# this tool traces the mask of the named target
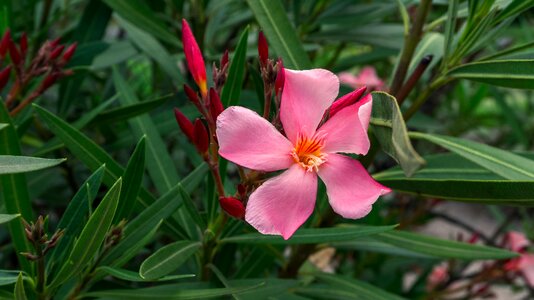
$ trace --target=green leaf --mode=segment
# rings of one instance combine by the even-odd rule
[[[8,124],[4,123],[0,123],[0,130],[4,129],[5,127],[10,126]]]
[[[376,180],[398,192],[403,192],[433,198],[438,198],[475,203],[481,203],[499,205],[503,204],[510,205],[534,205],[534,180],[504,180],[501,176],[497,175],[458,155],[449,153],[429,156],[425,158],[427,166],[409,178],[404,175],[401,170],[397,167],[372,175]]]
[[[381,300],[385,300],[389,299],[400,300],[404,298],[387,292],[379,288],[362,281],[353,278],[349,278],[344,276],[322,273],[313,274],[320,280],[327,283],[335,290],[342,290],[353,293],[353,295],[358,295],[358,299]]]
[[[124,188],[121,189],[121,193],[116,213],[114,217],[114,223],[117,223],[124,218],[128,220],[134,208],[136,200],[142,185],[142,179],[144,174],[145,164],[145,137],[143,136],[139,141],[128,163],[125,171],[123,177]]]
[[[90,208],[100,188],[102,180],[105,170],[105,166],[101,166],[85,181],[69,203],[56,228],[65,230],[63,235],[56,245],[47,256],[47,266],[48,274],[52,274],[52,268],[57,267],[57,264],[63,262],[68,252],[72,247],[75,238],[79,235],[83,228],[84,223],[89,218]]]
[[[373,102],[373,106],[370,124],[372,128],[373,133],[379,142],[385,152],[398,162],[407,176],[411,176],[414,172],[423,166],[425,162],[414,149],[410,142],[404,121],[396,100],[393,96],[383,92],[372,92]]]
[[[138,272],[131,271],[123,269],[108,267],[104,266],[98,268],[97,271],[102,271],[116,278],[127,281],[136,282],[160,281],[167,281],[195,277],[195,274],[173,275],[169,276],[165,276],[155,280],[146,279],[141,277]]]
[[[443,57],[442,66],[445,67],[454,44],[454,36],[455,30],[457,23],[458,10],[459,0],[449,0],[447,18],[445,26],[444,34]]]
[[[281,0],[246,0],[249,6],[253,12],[259,24],[264,31],[270,45],[276,51],[277,55],[282,57],[285,67],[293,69],[307,69],[311,68],[312,64],[299,39],[295,30],[289,20],[285,9]]]
[[[6,174],[10,174],[30,172],[52,167],[57,165],[65,161],[67,159],[49,159],[33,157],[22,156],[6,155],[0,155],[0,175]]]
[[[171,190],[161,197],[151,205],[146,208],[130,222],[127,225],[124,230],[123,237],[119,243],[114,247],[102,261],[104,265],[108,264],[124,255],[127,251],[141,240],[162,220],[166,219],[171,215],[182,205],[182,200],[180,190],[185,189],[186,191],[191,189],[191,183],[196,182],[197,178],[203,178],[207,170],[206,164],[202,164],[179,183]]]
[[[2,193],[1,194],[5,208],[5,212],[9,214],[20,214],[22,218],[29,220],[33,220],[33,213],[31,207],[31,203],[29,195],[27,182],[25,174],[11,174],[7,175],[0,175],[0,181]],[[0,154],[11,155],[21,155],[21,149],[18,135],[4,103],[0,101],[0,122],[9,125],[0,131]],[[21,252],[29,252],[32,248],[26,238],[24,231],[24,227],[20,219],[9,223],[8,226],[12,242],[20,264],[23,271],[32,275],[32,267],[26,258],[20,255]]]
[[[426,69],[425,74],[430,72],[433,68],[442,58],[444,53],[443,51],[445,40],[444,35],[437,33],[432,32],[425,34],[421,41],[419,42],[409,66],[408,74],[412,74],[418,66],[424,57],[431,55],[432,56],[432,60]]]
[[[375,238],[371,237],[365,237],[359,239],[355,241],[337,242],[332,244],[332,247],[342,250],[351,250],[364,251],[374,253],[380,253],[397,256],[414,258],[435,259],[433,256],[419,253],[405,249],[397,247],[393,245],[380,241]]]
[[[22,272],[18,275],[17,281],[14,288],[14,299],[17,300],[27,300],[27,298],[24,287]]]
[[[0,270],[0,286],[10,285],[14,283],[16,283],[18,278],[21,273],[21,271],[15,270]]]
[[[235,236],[222,239],[220,243],[236,243],[259,244],[281,244],[285,245],[292,244],[309,244],[326,243],[351,240],[364,236],[372,235],[391,230],[396,226],[375,226],[353,225],[346,225],[348,226],[343,226],[327,228],[303,228],[298,230],[290,239],[286,240],[279,236],[269,235],[263,235],[258,233],[254,233]]]
[[[3,224],[11,221],[21,216],[19,215],[21,214],[0,214],[0,224]]]
[[[522,89],[534,89],[534,59],[511,59],[509,60],[495,60],[471,63],[465,64],[451,70],[448,74],[453,77],[462,79],[466,79],[498,86]]]
[[[491,259],[504,259],[518,257],[517,253],[508,251],[503,249],[496,248],[441,239],[404,231],[396,230],[394,231],[381,233],[375,236],[376,239],[395,246],[415,252],[437,257],[452,259],[478,260]]]
[[[98,115],[95,119],[91,121],[91,124],[98,125],[114,123],[126,120],[149,112],[159,107],[163,104],[169,101],[169,96],[164,96],[154,100],[146,101],[141,102],[134,104],[112,109],[104,112]]]
[[[162,286],[136,289],[112,290],[105,290],[86,293],[81,296],[84,297],[104,297],[110,299],[131,299],[133,300],[138,299],[142,300],[149,299],[181,300],[192,299],[200,299],[218,297],[244,292],[261,286],[262,285],[234,288],[223,288],[189,289],[184,289],[184,286],[176,285],[160,285]]]
[[[494,173],[511,180],[534,180],[534,160],[527,159],[513,153],[486,145],[463,139],[441,135],[418,133],[420,132],[411,132],[410,135],[412,138],[423,139],[441,146],[489,170]]]
[[[155,279],[160,278],[174,271],[189,259],[202,245],[201,243],[188,241],[178,241],[165,246],[159,249],[150,256],[141,264],[139,273],[142,278],[149,279]]]
[[[112,222],[119,200],[122,182],[120,177],[111,189],[110,189],[89,219],[77,240],[71,252],[69,257],[65,262],[58,274],[49,286],[56,287],[81,272],[97,253],[107,234]]]
[[[248,35],[248,26],[242,33],[239,40],[234,54],[230,62],[230,68],[229,68],[227,80],[223,88],[221,96],[221,100],[225,108],[226,107],[236,105],[239,103],[239,99],[241,92],[245,70],[246,56],[247,45]]]
[[[142,50],[145,54],[153,59],[158,63],[162,70],[166,72],[169,77],[173,79],[175,84],[181,84],[185,82],[184,78],[182,76],[180,71],[177,66],[177,62],[159,42],[151,35],[144,31],[145,27],[140,28],[133,24],[139,25],[139,23],[131,23],[121,18],[117,18],[118,24],[127,31],[129,37],[134,44]]]
[[[163,41],[170,43],[176,46],[180,46],[181,44],[174,34],[173,34],[168,30],[168,26],[159,20],[147,4],[138,0],[102,0],[118,14],[125,19],[132,23],[137,24],[152,35],[157,37]]]

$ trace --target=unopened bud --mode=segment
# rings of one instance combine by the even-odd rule
[[[329,116],[332,117],[341,110],[346,107],[356,103],[362,96],[365,92],[366,91],[366,87],[362,87],[352,92],[345,95],[339,99],[334,102],[331,106],[329,112]]]
[[[279,95],[283,89],[285,80],[285,70],[283,66],[283,63],[281,59],[279,59],[277,65],[278,70],[277,75],[275,82],[275,95],[278,96],[280,96]]]
[[[240,219],[244,217],[245,213],[245,207],[241,201],[233,197],[219,197],[219,202],[222,209],[231,216]]]
[[[52,49],[54,49],[59,45],[60,39],[59,37],[55,39],[50,42],[50,45]]]
[[[268,62],[269,53],[267,40],[266,39],[262,31],[260,31],[258,37],[258,52],[261,66],[264,67]]]
[[[177,122],[182,131],[186,136],[189,140],[190,142],[194,143],[194,128],[193,124],[179,109],[175,108],[174,111],[176,119]]]
[[[216,120],[218,116],[224,109],[223,105],[218,94],[214,88],[210,88],[210,110],[213,120]]]
[[[197,148],[198,152],[202,154],[206,153],[208,151],[209,143],[209,138],[207,130],[204,124],[201,119],[196,119],[194,123],[194,143]]]
[[[199,101],[198,95],[189,85],[185,84],[184,85],[184,91],[186,94],[186,95],[191,102],[195,104],[197,104]]]
[[[22,56],[22,57],[26,57],[27,50],[28,46],[28,41],[27,36],[25,32],[23,32],[21,36],[20,41],[19,43]]]
[[[52,86],[58,79],[59,77],[59,73],[53,72],[55,73],[48,74],[42,82],[38,90],[38,93],[42,93]]]
[[[63,51],[65,47],[64,45],[60,45],[56,47],[55,47],[50,54],[49,60],[53,60],[59,57]]]
[[[36,255],[29,252],[21,252],[20,255],[21,255],[29,260],[34,261],[39,259],[40,258]]]
[[[20,53],[16,46],[16,44],[10,39],[8,43],[9,53],[12,61],[14,65],[20,65],[22,62],[22,58]]]
[[[70,45],[65,51],[63,55],[62,59],[65,64],[68,63],[74,54],[76,50],[77,47],[77,43],[73,43],[75,44]]]
[[[11,66],[7,66],[7,67],[0,71],[0,91],[6,86],[9,80],[11,68]]]
[[[228,50],[225,50],[225,51],[222,57],[221,56],[220,65],[221,70],[222,70],[228,65],[229,59],[229,55]]]
[[[11,40],[11,36],[9,28],[4,34],[1,40],[0,41],[0,58],[3,59],[6,55],[8,51],[9,47],[9,41]]]
[[[184,18],[182,21],[182,36],[183,48],[188,68],[194,80],[197,84],[200,90],[203,97],[207,96],[207,83],[206,70],[202,54],[193,34],[186,20]]]

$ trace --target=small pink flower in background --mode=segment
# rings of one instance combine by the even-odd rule
[[[441,264],[434,266],[427,279],[427,284],[426,286],[427,290],[431,291],[448,280],[449,278],[449,268],[447,263],[441,263]]]
[[[521,272],[528,284],[532,287],[534,287],[534,254],[528,253],[527,254],[526,249],[530,243],[523,233],[512,231],[506,235],[506,247],[515,252],[521,253],[520,257],[512,259],[506,263],[505,268],[508,271],[517,272]]]
[[[339,75],[339,79],[342,84],[349,86],[355,89],[363,87],[367,87],[371,90],[384,90],[385,86],[383,80],[378,77],[374,68],[370,66],[366,66],[368,67],[364,67],[358,75],[354,75],[348,72],[341,72]]]
[[[245,220],[262,233],[280,235],[287,240],[306,221],[313,211],[316,197],[318,175],[326,185],[329,201],[334,211],[344,217],[355,219],[366,216],[379,196],[388,193],[390,189],[376,182],[359,162],[338,152],[347,153],[366,154],[370,146],[367,132],[372,106],[372,97],[366,97],[356,103],[343,108],[318,128],[326,110],[331,106],[339,91],[339,81],[335,74],[323,69],[299,71],[285,69],[285,78],[280,110],[280,117],[286,136],[282,135],[271,123],[253,111],[243,107],[235,106],[227,108],[217,119],[217,135],[220,155],[237,164],[251,169],[270,172],[288,169],[265,182],[250,195],[246,209]]]

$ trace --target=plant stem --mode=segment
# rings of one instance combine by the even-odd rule
[[[37,261],[37,279],[36,292],[39,300],[40,299],[45,299],[47,298],[45,290],[46,275],[45,268],[44,254],[41,246],[39,242],[35,242],[34,245],[36,250],[36,254],[38,258]]]
[[[421,0],[421,4],[419,6],[417,10],[417,14],[411,29],[409,36],[405,37],[405,40],[398,66],[397,66],[393,80],[390,90],[391,94],[396,96],[403,84],[408,70],[409,65],[411,61],[416,48],[421,38],[422,32],[426,17],[427,16],[431,6],[431,0]]]
[[[452,80],[452,78],[439,77],[439,78],[432,82],[430,86],[421,93],[415,100],[411,106],[403,115],[405,121],[407,122],[420,108],[426,101],[431,94],[436,90],[442,86],[446,84]]]

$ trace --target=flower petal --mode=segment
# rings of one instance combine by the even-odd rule
[[[296,230],[306,221],[313,211],[315,203],[317,188],[317,177],[315,173],[306,171],[300,166],[295,164],[285,172],[275,177],[268,180],[250,195],[246,209],[245,220],[263,234],[270,234],[281,235],[286,240],[291,237]]]
[[[506,238],[507,246],[513,251],[519,252],[520,251],[524,250],[530,243],[529,241],[523,233],[515,231],[511,231],[506,234]]]
[[[532,254],[524,254],[519,258],[519,268],[530,287],[534,287],[534,255]]]
[[[251,169],[263,171],[274,171],[289,168],[293,162],[290,152],[293,147],[290,141],[285,138],[273,125],[253,111],[244,107],[234,106],[228,108],[220,114],[217,120],[217,127],[216,132],[219,144],[219,154],[225,158],[237,164]]]
[[[379,196],[389,193],[391,190],[375,181],[367,172],[365,168],[356,160],[339,154],[329,154],[325,163],[319,167],[318,175],[325,183],[330,204],[335,212],[346,218],[358,219],[364,217],[371,211],[373,203],[377,200]]]
[[[322,151],[328,153],[343,152],[348,153],[365,154],[369,151],[370,143],[367,132],[372,106],[372,97],[368,94],[358,102],[354,104],[344,108],[337,113],[322,126],[318,131],[325,134],[325,145]]]
[[[280,117],[287,137],[295,144],[300,133],[308,137],[312,137],[326,110],[332,103],[338,94],[339,88],[339,81],[336,75],[327,70],[319,69],[300,71],[285,69],[285,79],[281,102]]]

